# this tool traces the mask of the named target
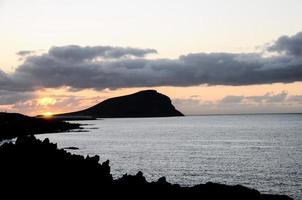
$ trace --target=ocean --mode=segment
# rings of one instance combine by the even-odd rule
[[[76,122],[84,124],[85,132],[74,132],[38,135],[40,139],[49,138],[51,142],[57,143],[59,147],[78,147],[78,150],[67,150],[73,153],[84,155],[99,155],[102,162],[109,159],[112,173],[114,177],[119,177],[126,173],[135,174],[141,170],[149,181],[155,180],[164,175],[169,182],[187,186],[212,181],[231,185],[239,184],[256,189],[264,193],[285,194],[297,199],[302,199],[302,114],[268,114],[266,115],[227,115],[195,116],[160,118],[127,118],[103,119],[92,121],[82,121]]]

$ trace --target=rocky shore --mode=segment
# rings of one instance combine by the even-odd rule
[[[105,161],[100,165],[98,156],[86,157],[71,154],[63,149],[58,149],[56,144],[50,143],[48,139],[41,141],[32,136],[24,136],[18,138],[15,143],[6,143],[0,146],[1,180],[3,184],[1,187],[2,191],[26,191],[21,193],[23,197],[35,195],[43,193],[43,197],[59,197],[54,195],[73,197],[100,198],[109,199],[105,197],[113,198],[117,197],[123,199],[174,199],[209,199],[262,200],[290,200],[290,197],[283,195],[276,195],[262,194],[257,190],[248,188],[240,185],[231,186],[217,183],[211,183],[201,184],[190,187],[182,187],[176,184],[171,184],[163,177],[153,182],[147,182],[142,172],[139,172],[135,175],[125,175],[118,179],[113,179],[110,170],[109,161]]]

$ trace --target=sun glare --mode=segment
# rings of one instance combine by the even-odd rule
[[[52,117],[53,115],[53,113],[51,112],[47,112],[43,113],[43,116],[46,117]]]
[[[40,99],[39,98],[38,102],[40,105],[45,106],[50,105],[54,105],[56,102],[56,100],[52,98],[48,97],[45,97]]]

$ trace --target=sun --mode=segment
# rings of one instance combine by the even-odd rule
[[[48,118],[53,116],[53,113],[51,112],[46,112],[42,114],[43,116]]]
[[[48,97],[43,97],[45,98],[42,98],[38,100],[38,104],[43,105],[41,106],[54,105],[56,102],[56,100],[52,98]]]

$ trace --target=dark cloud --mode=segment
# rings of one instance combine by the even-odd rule
[[[35,51],[29,50],[20,50],[22,51],[18,51],[16,54],[20,56],[25,56],[29,55],[33,53],[35,53]]]
[[[77,90],[88,88],[100,90],[107,88],[114,89],[118,88],[139,87],[168,86],[192,86],[204,84],[211,85],[245,85],[279,83],[289,83],[297,81],[302,81],[302,59],[300,54],[298,48],[287,45],[287,50],[291,55],[278,54],[278,56],[266,57],[259,53],[242,54],[220,53],[198,53],[183,55],[176,59],[147,59],[143,57],[150,53],[156,53],[155,49],[145,49],[114,47],[106,46],[82,47],[74,45],[59,47],[52,47],[47,53],[26,57],[23,63],[16,70],[13,74],[6,74],[0,70],[0,83],[5,83],[0,85],[0,89],[5,90],[14,90],[18,91],[33,90],[40,88],[53,88],[63,86],[68,86],[72,89]],[[278,39],[274,45],[270,47],[270,51],[275,51],[280,52],[278,47],[281,39]],[[300,33],[295,36],[288,38],[290,41],[299,39]]]
[[[300,32],[295,35],[290,37],[288,36],[283,36],[278,39],[275,43],[268,48],[269,51],[284,53],[290,55],[298,56],[302,56],[302,32]]]
[[[95,46],[91,47],[89,46],[83,47],[75,45],[68,45],[70,46],[57,47],[53,47],[47,52],[49,53],[43,56],[47,56],[51,59],[57,59],[63,61],[74,61],[78,62],[80,61],[87,60],[89,61],[96,58],[118,58],[130,56],[139,57],[144,57],[148,54],[153,54],[158,52],[154,49],[147,49],[131,48],[129,47],[125,48],[121,47],[103,46]]]
[[[0,85],[3,85],[8,81],[8,77],[6,73],[0,69]]]
[[[3,71],[0,68],[0,91],[1,89],[8,90],[13,90],[15,89],[14,85],[11,81],[11,79],[10,79],[8,74],[7,74]]]
[[[25,92],[27,93],[22,92],[6,91],[0,90],[0,105],[10,105],[14,104],[18,102],[22,102],[33,98],[34,96],[34,94],[30,92]]]
[[[27,58],[23,65],[19,66],[14,74],[10,77],[17,86],[27,87],[31,89],[38,87],[50,87],[69,86],[76,89],[88,88],[101,89],[109,88],[113,89],[117,88],[134,87],[159,86],[188,86],[204,84],[215,85],[243,85],[260,84],[281,82],[286,83],[302,80],[302,63],[299,65],[292,65],[290,60],[277,61],[276,58],[261,58],[251,61],[250,58],[254,55],[242,54],[213,53],[209,54],[191,54],[182,56],[178,59],[159,59],[155,60],[139,59],[120,59],[112,61],[105,60],[96,62],[90,61],[69,62],[69,60],[62,57],[62,59],[54,58],[48,54],[39,56],[34,56]],[[282,66],[276,68],[276,63]]]

